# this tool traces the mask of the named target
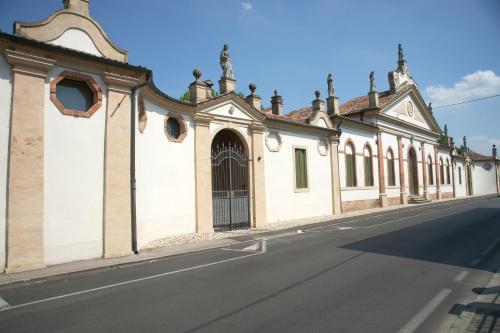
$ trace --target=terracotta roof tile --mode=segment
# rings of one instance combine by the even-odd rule
[[[340,106],[340,115],[348,115],[353,114],[364,111],[369,109],[368,104],[368,95],[356,97],[348,101]],[[380,109],[388,105],[406,93],[411,89],[411,85],[392,94],[390,90],[384,91],[379,93],[379,103]]]
[[[495,159],[491,156],[486,156],[478,153],[469,149],[469,150],[468,154],[472,160],[477,161],[487,161]]]

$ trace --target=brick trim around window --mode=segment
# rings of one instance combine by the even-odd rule
[[[78,117],[89,118],[102,106],[102,90],[99,86],[90,75],[83,74],[69,71],[63,71],[57,76],[52,79],[50,83],[50,98],[51,100],[59,110],[62,114],[70,116]],[[57,84],[64,79],[69,79],[77,81],[81,81],[86,83],[93,94],[93,105],[85,112],[77,110],[67,109],[64,106],[57,97]]]
[[[188,132],[188,129],[185,121],[183,117],[177,113],[169,112],[166,116],[164,120],[164,132],[168,140],[172,142],[178,143],[182,143],[186,137]],[[170,118],[176,119],[179,123],[180,127],[180,134],[178,138],[173,138],[175,137],[170,136],[167,130],[167,123],[169,119]]]

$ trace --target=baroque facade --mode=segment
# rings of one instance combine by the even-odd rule
[[[470,150],[465,142],[460,148],[455,146],[446,129],[442,131],[412,78],[400,46],[397,69],[388,73],[390,90],[377,92],[374,75],[370,74],[370,92],[341,104],[329,75],[326,103],[317,90],[311,106],[285,113],[282,98],[276,90],[269,108],[264,108],[254,84],[250,84],[250,94],[244,98],[237,93],[228,48],[224,48],[220,56],[223,73],[219,81],[219,92],[215,94],[211,80],[201,80],[201,70],[194,70],[187,101],[173,98],[156,88],[149,69],[128,64],[126,51],[115,45],[89,13],[89,0],[65,0],[63,8],[38,23],[15,22],[13,34],[0,33],[0,268],[8,272],[22,271],[75,260],[126,255],[138,251],[152,241],[169,236],[190,233],[206,233],[229,228],[254,228],[291,219],[336,216],[349,211],[471,195],[499,193],[499,162],[494,148],[491,156],[482,156]]]

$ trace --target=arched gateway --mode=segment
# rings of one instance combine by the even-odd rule
[[[250,227],[249,210],[249,179],[248,155],[246,147],[236,133],[226,129],[221,131],[214,137],[211,147],[212,200],[213,210],[213,226],[214,230],[230,230],[240,228],[246,228]]]

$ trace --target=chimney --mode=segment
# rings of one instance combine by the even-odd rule
[[[376,92],[375,75],[374,71],[371,71],[370,76],[370,90],[368,94],[369,102],[369,108],[378,108],[379,106],[379,99],[378,92]]]
[[[312,101],[312,107],[314,111],[325,111],[325,106],[324,108],[325,103],[324,101],[320,99],[320,92],[321,91],[317,90],[315,92],[316,99]]]
[[[200,69],[194,69],[193,72],[193,76],[195,77],[195,81],[192,82],[189,87],[189,90],[191,102],[196,103],[202,102],[208,98],[207,85],[204,81],[199,80],[200,76],[201,78],[202,73]]]
[[[283,106],[283,100],[282,96],[278,95],[278,94],[277,90],[274,90],[274,94],[271,99],[272,110],[272,114],[277,115],[282,115],[284,107]]]
[[[340,115],[340,107],[339,98],[334,96],[335,89],[334,88],[333,77],[331,73],[327,76],[328,96],[326,100],[327,106],[327,112],[329,116],[329,117],[333,117],[335,115]]]
[[[493,144],[492,149],[492,154],[493,158],[497,159],[496,158],[497,156],[497,151],[496,146],[497,145]]]
[[[250,91],[251,91],[250,95],[246,96],[245,100],[248,104],[252,106],[256,109],[260,111],[261,109],[261,97],[257,95],[255,95],[256,86],[254,83],[250,83],[249,86]]]
[[[89,16],[89,1],[91,0],[63,0],[64,8],[83,15],[88,16]]]

